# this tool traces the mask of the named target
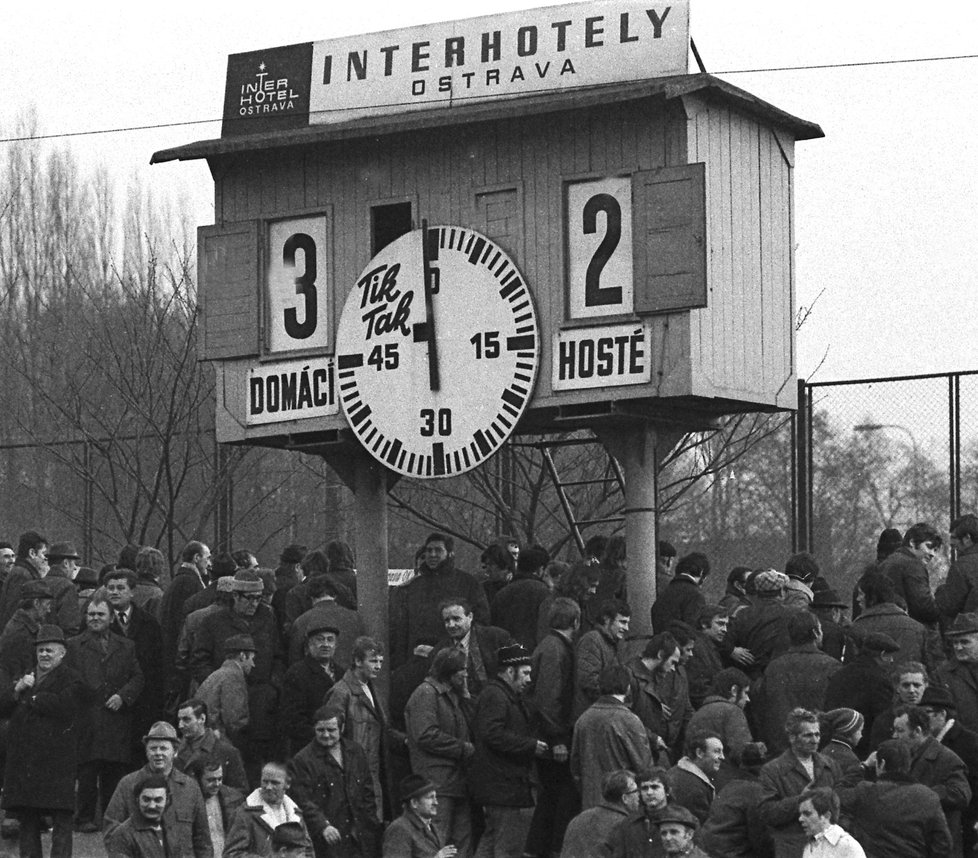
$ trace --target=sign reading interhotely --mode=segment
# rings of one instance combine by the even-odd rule
[[[248,374],[246,423],[251,426],[339,414],[339,408],[335,387],[334,362],[332,357],[321,357],[307,360],[267,364],[254,367]]]
[[[601,2],[570,4],[271,49],[229,56],[223,132],[224,136],[305,124],[316,125],[355,118],[543,92],[686,73],[689,38],[689,2],[652,3],[635,0],[605,0]]]

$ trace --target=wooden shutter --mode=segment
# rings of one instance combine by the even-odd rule
[[[633,177],[633,225],[635,292],[635,312],[641,314],[660,313],[707,306],[707,247],[704,163],[696,163],[636,173]]]
[[[248,221],[226,226],[207,226],[198,228],[198,286],[203,318],[203,360],[215,360],[258,355],[260,343],[259,221]]]

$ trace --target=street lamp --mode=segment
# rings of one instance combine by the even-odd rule
[[[893,429],[904,432],[909,437],[913,450],[913,473],[915,508],[915,518],[919,518],[919,496],[921,485],[919,466],[920,460],[920,448],[914,435],[909,428],[901,424],[881,423],[862,423],[854,426],[852,431],[866,434],[881,431],[887,429]]]

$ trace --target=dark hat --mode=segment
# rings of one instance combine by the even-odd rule
[[[236,593],[264,593],[264,586],[261,578],[256,572],[249,570],[243,570],[236,573],[232,585],[232,591]]]
[[[835,591],[831,589],[815,590],[811,607],[817,608],[824,607],[834,607],[845,608],[849,607],[848,603],[841,599]]]
[[[314,635],[324,632],[331,632],[339,636],[341,633],[339,628],[325,621],[320,621],[311,624],[305,635],[307,640]]]
[[[665,808],[655,813],[651,820],[658,825],[666,823],[678,823],[684,825],[688,828],[695,830],[698,826],[698,820],[690,811],[681,805],[670,802]]]
[[[749,742],[744,745],[741,751],[740,758],[740,765],[747,768],[758,768],[769,760],[769,756],[766,744],[763,742]]]
[[[258,574],[263,586],[263,594],[267,596],[272,595],[276,592],[277,588],[274,571],[266,569],[257,570]]]
[[[968,613],[959,613],[950,627],[945,633],[947,637],[978,632],[978,613],[970,612]]]
[[[21,589],[20,598],[25,600],[30,599],[51,599],[52,595],[48,584],[42,580],[30,580],[25,582]]]
[[[47,553],[47,557],[49,561],[57,561],[63,559],[80,559],[80,556],[74,546],[74,545],[68,542],[56,543],[50,547]]]
[[[286,822],[276,826],[271,836],[271,843],[273,848],[304,848],[307,844],[305,833],[302,824],[298,822]]]
[[[169,722],[163,721],[157,721],[151,727],[148,732],[142,739],[144,744],[152,740],[164,740],[169,741],[175,746],[180,742],[176,729]]]
[[[52,624],[44,624],[39,627],[35,641],[35,645],[39,645],[45,643],[55,642],[65,644],[66,640],[63,630],[59,626]]]
[[[921,699],[919,705],[923,707],[930,707],[952,711],[956,711],[956,704],[954,699],[950,693],[945,689],[938,686],[930,685],[924,691]]]
[[[307,552],[307,547],[299,544],[289,544],[282,552],[280,556],[280,562],[287,564],[294,564],[301,563]]]
[[[80,567],[74,579],[74,584],[78,590],[93,589],[98,586],[98,576],[95,570],[89,567]]]
[[[900,647],[894,638],[887,634],[880,632],[869,632],[861,637],[858,643],[861,649],[881,653],[894,653],[899,651]]]
[[[402,802],[406,802],[414,798],[417,798],[430,792],[436,790],[436,785],[428,779],[416,774],[410,774],[401,780],[399,786],[400,797]]]
[[[243,634],[239,634],[228,637],[225,641],[223,646],[225,654],[236,652],[245,651],[256,652],[257,648],[251,635]]]
[[[531,663],[531,653],[520,644],[514,644],[499,648],[497,653],[498,665],[500,669],[511,666],[517,666]]]

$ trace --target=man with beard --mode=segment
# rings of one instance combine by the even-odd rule
[[[293,795],[303,812],[317,858],[372,858],[376,855],[380,831],[377,819],[373,783],[364,751],[356,742],[341,737],[344,712],[337,707],[324,706],[315,713],[315,738],[292,758],[288,766]]]
[[[196,858],[214,858],[203,797],[194,779],[173,767],[178,738],[176,731],[171,724],[162,721],[154,724],[143,738],[147,762],[145,766],[121,779],[103,815],[103,830],[107,837],[126,820],[135,815],[139,809],[135,788],[138,782],[147,775],[159,775],[165,778],[169,788],[170,800],[165,809],[163,823],[168,833],[172,833],[171,847],[175,853]]]
[[[405,661],[419,640],[432,637],[439,639],[444,631],[439,607],[444,600],[453,597],[462,597],[472,606],[476,624],[490,625],[490,611],[484,590],[474,576],[454,567],[454,544],[451,537],[432,532],[427,538],[422,551],[422,561],[417,575],[405,585],[392,589],[390,612],[392,668],[397,668]]]
[[[327,693],[343,675],[344,669],[333,660],[341,630],[325,621],[320,621],[309,626],[306,633],[304,657],[290,666],[283,679],[280,714],[281,730],[288,737],[293,755],[314,738],[314,714],[321,705]]]
[[[675,729],[672,688],[674,684],[669,681],[670,674],[675,671],[681,657],[681,651],[678,641],[667,631],[652,637],[646,644],[641,656],[631,660],[628,665],[631,681],[631,707],[647,731],[649,744],[655,757],[668,753],[671,746],[680,739],[679,730]]]

